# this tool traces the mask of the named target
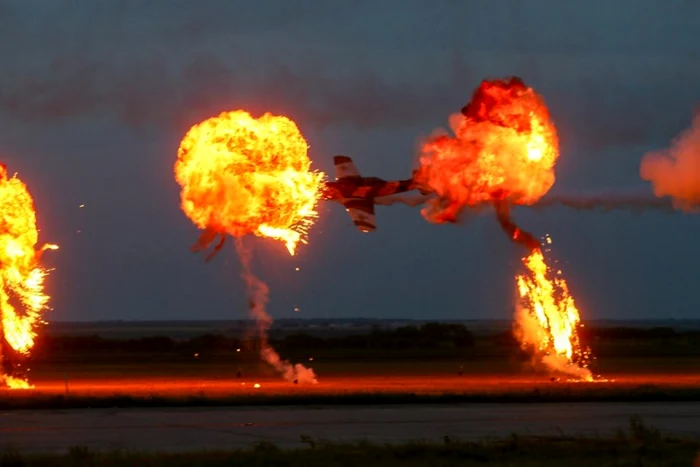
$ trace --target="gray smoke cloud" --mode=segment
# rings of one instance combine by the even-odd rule
[[[640,193],[635,191],[625,192],[608,190],[596,193],[584,194],[576,194],[550,195],[545,197],[534,205],[529,207],[537,210],[555,207],[563,207],[581,211],[585,210],[606,212],[619,211],[641,212],[650,211],[658,211],[673,212],[673,205],[667,200],[662,200],[651,197],[647,194]]]
[[[526,206],[518,206],[519,209],[526,209],[543,210],[555,207],[562,207],[582,211],[598,211],[603,212],[626,211],[639,213],[649,211],[674,212],[674,205],[672,201],[653,197],[639,191],[602,190],[594,193],[580,193],[549,195],[545,196],[534,205]],[[375,204],[386,206],[401,204],[411,207],[417,207],[421,206],[431,199],[436,198],[434,194],[426,195],[394,195],[375,199]],[[483,212],[487,205],[464,208],[466,212]]]
[[[518,5],[500,6],[454,2],[432,5],[389,1],[379,9],[369,0],[348,3],[271,0],[244,8],[226,0],[208,0],[205,5],[186,1],[40,2],[42,7],[20,0],[0,1],[0,53],[4,65],[0,80],[0,114],[20,123],[41,123],[106,114],[133,127],[170,126],[185,127],[221,111],[244,107],[254,113],[268,111],[287,114],[300,123],[318,126],[347,125],[363,129],[424,124],[428,130],[446,114],[461,108],[476,83],[497,69],[524,75],[549,100],[563,142],[577,148],[637,144],[673,127],[679,106],[693,98],[694,88],[678,89],[677,81],[691,82],[698,77],[698,60],[659,56],[647,57],[611,50],[609,34],[586,38],[590,53],[578,49],[581,34],[572,33],[566,38],[577,52],[563,56],[551,51],[552,41],[521,29],[529,23],[521,18],[540,18],[541,13]],[[405,21],[421,23],[427,12],[446,20],[422,38],[417,50],[397,43],[396,31],[413,40],[412,27],[401,31],[388,30],[383,18],[390,18],[397,7],[404,10]],[[562,6],[560,13],[577,24],[578,31],[587,33],[599,19],[589,11]],[[633,46],[643,51],[656,43],[641,35]],[[483,34],[491,23],[503,26],[498,38]],[[463,44],[455,44],[452,37],[462,37],[466,29],[473,36]],[[353,31],[365,27],[367,34],[359,39]],[[468,18],[468,24],[446,18]],[[605,32],[617,36],[617,27]]]
[[[320,127],[337,124],[359,128],[388,127],[419,122],[425,118],[425,108],[446,102],[445,93],[439,88],[422,89],[412,86],[388,83],[376,74],[359,72],[344,78],[330,77],[322,70],[305,70],[301,73],[284,64],[271,64],[257,77],[236,72],[233,66],[214,56],[200,55],[193,58],[183,67],[173,67],[157,57],[132,58],[128,64],[113,63],[99,59],[87,60],[77,54],[56,59],[27,73],[6,73],[0,76],[0,110],[12,119],[30,123],[40,123],[105,114],[117,119],[132,127],[186,125],[215,113],[236,108],[245,108],[253,112],[283,113]]]

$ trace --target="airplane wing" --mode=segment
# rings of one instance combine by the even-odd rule
[[[358,229],[363,232],[367,233],[375,230],[376,228],[374,206],[373,202],[366,199],[359,198],[357,199],[351,199],[344,202],[344,206]]]
[[[346,179],[360,178],[361,177],[359,172],[351,158],[343,155],[339,155],[334,157],[335,172],[337,180]]]
[[[384,186],[380,188],[376,194],[377,197],[388,196],[413,190],[414,188],[414,183],[412,179],[407,180],[402,180],[392,181],[386,182]]]

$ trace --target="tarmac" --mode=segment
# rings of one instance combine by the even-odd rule
[[[75,446],[83,446],[93,450],[164,451],[181,451],[244,448],[262,441],[271,442],[281,447],[303,446],[302,436],[339,442],[365,441],[394,443],[413,440],[432,440],[442,442],[445,436],[455,439],[478,440],[507,437],[512,434],[543,436],[565,436],[569,435],[604,436],[629,427],[630,416],[638,415],[647,424],[665,433],[700,437],[700,403],[597,403],[470,404],[458,405],[416,405],[353,407],[335,406],[297,407],[136,409],[14,410],[0,413],[0,450],[11,447],[23,453],[62,453]]]

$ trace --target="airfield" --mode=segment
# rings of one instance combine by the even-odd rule
[[[283,357],[312,367],[318,378],[318,384],[297,384],[283,379],[252,350],[198,340],[200,336],[222,328],[237,336],[245,326],[194,325],[113,326],[81,325],[49,327],[45,339],[56,338],[49,350],[49,341],[38,342],[36,357],[30,362],[32,390],[0,389],[0,449],[10,446],[26,453],[59,453],[74,445],[97,450],[191,451],[201,449],[230,449],[267,441],[284,448],[304,445],[306,437],[346,443],[364,439],[377,442],[439,441],[446,437],[465,440],[501,439],[514,433],[533,436],[606,436],[627,428],[635,415],[667,434],[700,437],[700,366],[695,325],[656,335],[653,329],[668,323],[636,324],[645,337],[630,340],[618,337],[599,338],[594,349],[601,357],[591,365],[596,378],[592,383],[536,371],[496,337],[509,332],[505,325],[470,323],[475,342],[463,348],[351,349],[306,349],[304,345],[285,348],[285,336],[308,333],[331,342],[349,335],[366,335],[373,326],[386,328],[387,336],[408,323],[374,323],[334,328],[279,326],[271,334]],[[181,343],[177,350],[154,352],[137,346],[159,332]],[[105,336],[101,344],[86,340],[93,350],[63,347],[86,336]]]
[[[258,442],[269,442],[284,448],[302,447],[309,439],[339,442],[441,442],[445,437],[470,441],[502,439],[512,435],[544,437],[581,436],[610,436],[629,427],[631,417],[637,417],[667,435],[698,437],[700,412],[700,374],[616,374],[606,381],[573,382],[521,375],[379,375],[327,376],[314,385],[297,385],[274,378],[259,377],[251,380],[210,379],[137,376],[76,379],[71,381],[37,380],[33,391],[1,391],[0,397],[6,407],[1,411],[0,436],[3,444],[28,453],[64,453],[69,446],[82,446],[95,451],[125,450],[167,452],[243,448]]]
[[[81,407],[81,400],[89,400],[93,407],[101,400],[142,405],[178,405],[310,403],[321,400],[336,403],[358,399],[371,404],[370,398],[404,400],[428,398],[461,401],[506,401],[560,398],[571,400],[614,400],[639,397],[686,399],[700,390],[700,350],[697,339],[700,323],[641,322],[625,327],[619,323],[591,323],[598,331],[590,336],[597,359],[590,365],[595,381],[587,382],[533,368],[511,341],[507,322],[472,322],[460,324],[473,336],[465,345],[442,348],[434,345],[442,338],[427,334],[406,334],[408,328],[418,333],[424,322],[368,320],[319,323],[294,321],[276,323],[271,332],[271,342],[285,359],[314,369],[318,384],[288,382],[267,363],[261,361],[257,349],[244,347],[246,322],[126,323],[58,323],[49,326],[32,359],[27,362],[32,389],[22,390],[0,389],[0,409],[45,407],[44,401],[53,400],[59,406]],[[405,348],[364,348],[364,339],[374,339],[374,344],[411,345]],[[352,348],[335,348],[330,345],[353,337]],[[325,339],[326,348],[318,348],[320,339]],[[396,341],[397,336],[409,335],[407,340]],[[443,330],[455,325],[446,322]]]

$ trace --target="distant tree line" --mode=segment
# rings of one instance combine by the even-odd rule
[[[313,336],[303,333],[296,333],[277,341],[280,347],[287,349],[302,349],[306,350],[329,349],[423,349],[450,348],[463,348],[472,347],[475,342],[474,335],[462,324],[452,324],[427,323],[420,326],[405,326],[390,330],[375,329],[368,334],[325,338]]]
[[[321,337],[302,332],[271,339],[270,343],[280,351],[353,350],[394,350],[467,349],[475,346],[478,339],[484,346],[508,352],[520,347],[511,330],[476,338],[463,324],[427,323],[419,326],[410,325],[391,329],[376,328],[365,334]],[[188,355],[200,353],[224,353],[254,350],[259,343],[254,339],[246,339],[216,334],[207,334],[187,339],[175,339],[164,336],[143,337],[126,339],[114,339],[93,335],[66,336],[45,334],[38,336],[33,355],[40,357],[50,357],[54,355],[129,354],[157,354],[176,353]],[[595,328],[583,327],[581,331],[581,340],[586,345],[596,346],[597,341],[624,345],[628,344],[635,345],[655,342],[668,343],[675,342],[700,346],[700,331],[677,331],[669,327],[643,328],[617,327],[613,328]],[[9,349],[5,349],[5,354],[10,355]]]
[[[271,344],[281,350],[355,349],[456,349],[472,347],[476,341],[473,335],[464,325],[456,324],[427,323],[420,326],[406,326],[389,330],[377,328],[366,334],[328,337],[319,337],[301,332],[270,340]],[[238,338],[215,334],[207,334],[189,339],[179,340],[164,336],[144,337],[125,339],[110,339],[96,335],[74,336],[59,336],[43,335],[38,337],[36,349],[41,354],[64,353],[112,352],[127,353],[162,353],[175,352],[230,351],[234,352],[238,349],[247,349],[255,345],[255,340]]]
[[[585,327],[581,329],[581,337],[585,339],[606,340],[611,340],[615,341],[624,340],[637,340],[641,341],[648,340],[670,340],[680,338],[700,338],[700,331],[696,330],[682,331],[678,331],[670,327],[663,327],[641,328],[627,327],[591,328]]]

